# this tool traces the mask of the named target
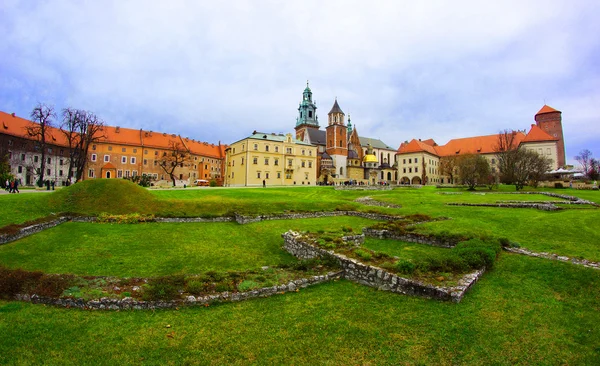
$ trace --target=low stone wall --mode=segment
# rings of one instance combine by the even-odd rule
[[[68,217],[60,217],[54,220],[42,223],[32,225],[19,229],[18,233],[12,234],[8,234],[0,235],[0,245],[8,243],[40,232],[49,228],[54,227],[65,222],[71,219]]]
[[[488,207],[511,208],[533,208],[546,211],[554,211],[561,210],[561,208],[551,204],[527,203],[467,203],[447,203],[447,205],[454,206],[460,206],[483,207]]]
[[[503,247],[504,250],[513,253],[552,260],[554,260],[572,263],[573,264],[595,269],[600,270],[600,262],[595,262],[584,259],[580,259],[572,258],[565,256],[561,256],[556,254],[543,252],[539,253],[531,251],[525,248],[521,248]]]
[[[375,200],[371,197],[367,196],[363,197],[359,197],[354,201],[369,206],[374,206],[390,208],[401,208],[401,206],[390,203]]]
[[[340,278],[342,274],[341,270],[340,272],[332,272],[325,275],[313,276],[308,278],[295,280],[285,284],[262,288],[244,292],[225,292],[217,294],[204,296],[189,296],[184,300],[160,301],[148,301],[136,300],[130,297],[119,299],[104,298],[88,301],[81,299],[44,297],[36,295],[22,294],[15,296],[16,300],[34,303],[71,308],[76,308],[92,310],[136,310],[159,309],[171,309],[186,306],[206,306],[218,302],[230,302],[241,301],[261,297],[267,297],[288,292],[295,292],[299,289]]]
[[[365,190],[378,191],[386,191],[391,190],[395,187],[394,186],[374,185],[347,185],[349,186],[341,185],[334,186],[335,191],[336,190],[356,190],[361,191]]]
[[[199,223],[222,222],[231,222],[235,221],[235,218],[226,216],[222,216],[224,217],[204,218],[195,217],[187,218],[167,218],[159,217],[154,219],[153,222],[164,223]]]
[[[397,220],[402,218],[402,216],[389,215],[355,211],[330,211],[326,212],[315,212],[295,213],[283,214],[267,215],[251,216],[235,215],[235,221],[239,224],[246,224],[269,220],[287,220],[300,219],[315,218],[341,216],[352,216],[375,220],[380,220],[384,221]]]
[[[458,242],[449,241],[449,240],[442,241],[430,236],[424,235],[423,234],[409,233],[401,235],[395,233],[387,230],[379,230],[367,228],[363,228],[362,233],[367,237],[372,237],[382,239],[390,239],[402,241],[407,242],[411,242],[446,248],[452,248],[458,244]]]
[[[284,241],[284,247],[288,252],[297,257],[303,259],[308,259],[318,257],[328,257],[336,259],[343,270],[343,277],[350,280],[364,285],[382,290],[409,295],[448,301],[459,302],[467,291],[480,277],[484,271],[483,269],[466,275],[458,282],[457,286],[451,287],[440,287],[401,277],[397,275],[375,266],[366,265],[358,261],[336,253],[332,251],[325,250],[304,242],[299,234],[291,231],[282,234]]]

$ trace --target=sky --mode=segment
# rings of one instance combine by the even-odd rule
[[[293,134],[301,95],[309,80],[322,129],[335,99],[362,136],[378,138],[395,148],[406,140],[432,138],[440,145],[453,138],[495,134],[506,129],[529,130],[536,113],[545,103],[562,112],[567,159],[571,164],[582,149],[589,149],[597,159],[600,153],[600,0],[542,1],[355,1],[351,0],[295,1],[151,1],[33,1],[1,0],[0,15],[0,110],[27,118],[38,102],[53,105],[57,111],[67,107],[92,111],[109,125],[171,133],[214,143],[232,143],[256,131]]]

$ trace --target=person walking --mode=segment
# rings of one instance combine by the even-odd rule
[[[9,193],[14,193],[14,180],[11,180],[9,184]]]
[[[14,189],[13,193],[20,193],[18,189],[18,182],[19,184],[18,180],[15,180],[14,183]]]
[[[266,182],[263,178],[263,183],[262,181],[263,185],[263,188],[267,187],[266,186]]]

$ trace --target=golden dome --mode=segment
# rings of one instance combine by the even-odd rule
[[[363,159],[363,162],[368,163],[377,163],[378,161],[376,155],[366,154]]]

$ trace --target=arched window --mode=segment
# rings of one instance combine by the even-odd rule
[[[107,171],[106,174],[106,178],[109,179],[111,178],[111,174],[110,171]]]

